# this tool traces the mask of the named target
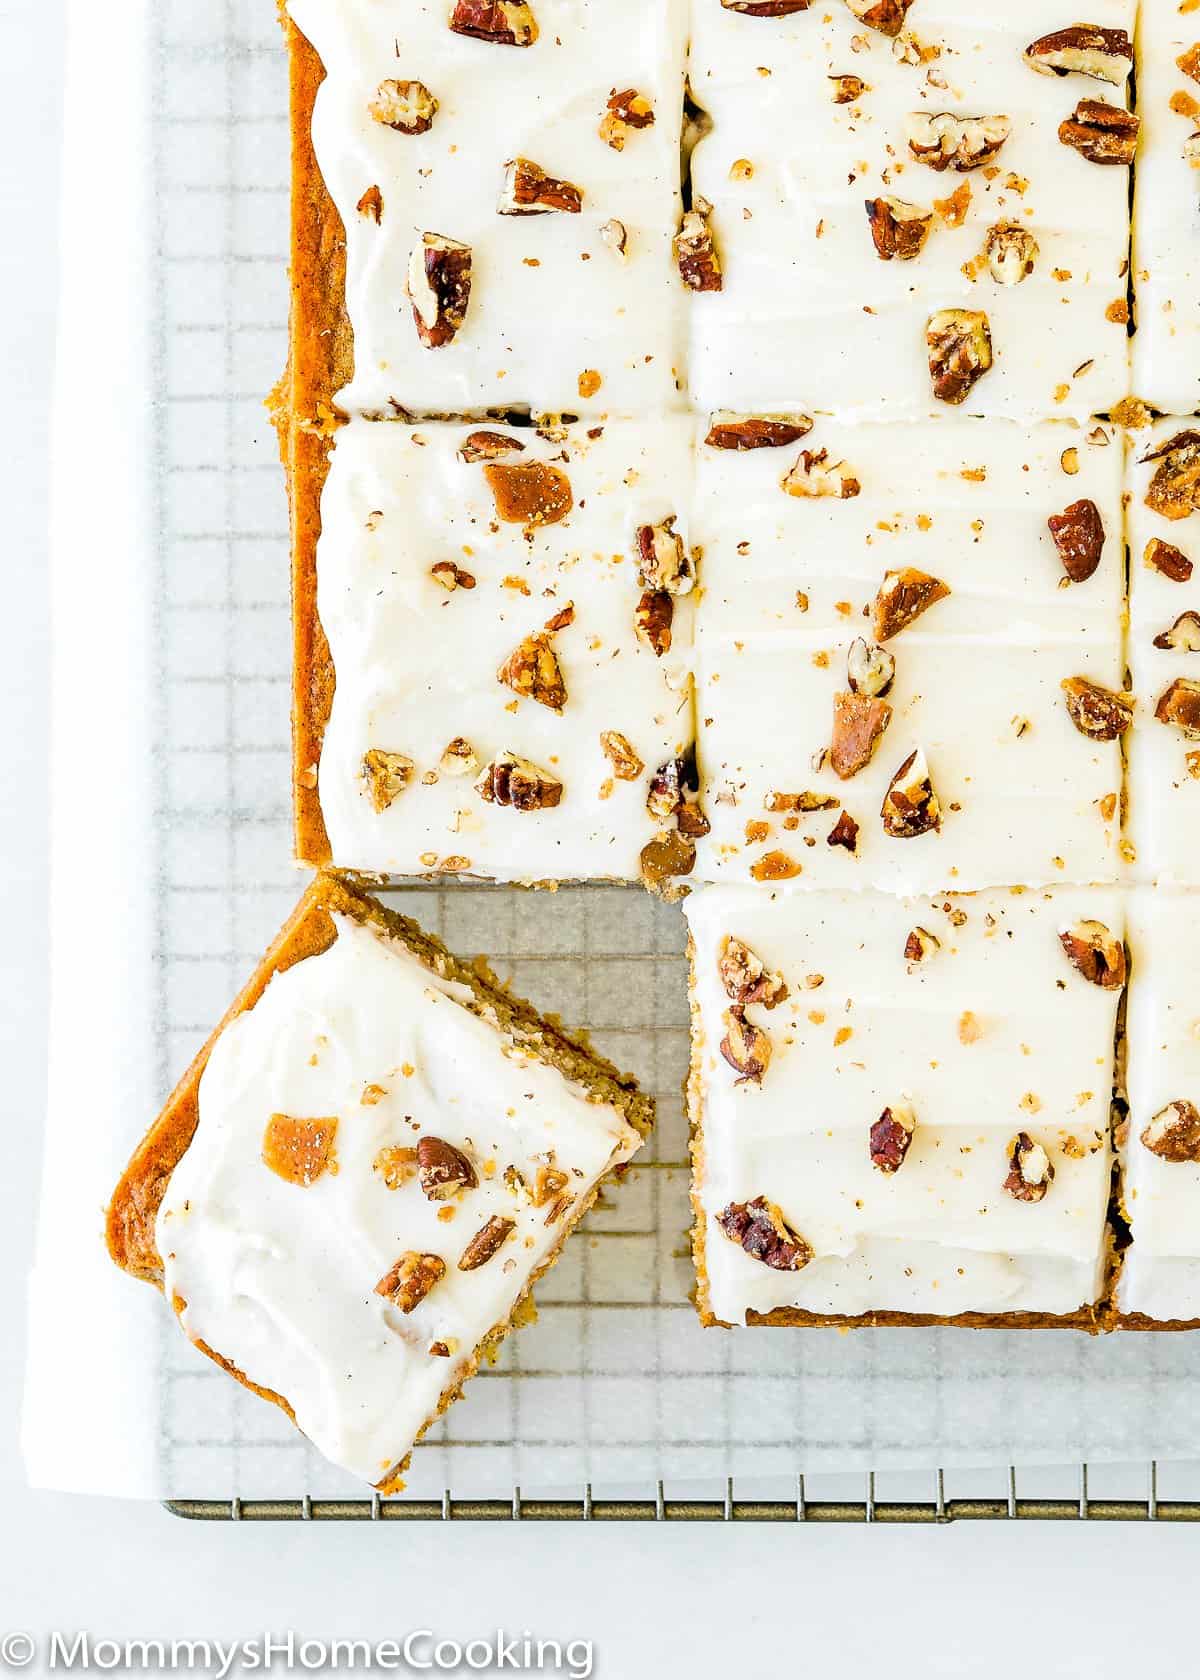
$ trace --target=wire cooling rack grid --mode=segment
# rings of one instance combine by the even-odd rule
[[[688,1302],[686,1139],[679,1092],[688,1048],[680,915],[636,890],[585,888],[533,895],[495,889],[418,887],[396,898],[463,955],[486,949],[501,974],[640,1076],[659,1101],[658,1133],[612,1206],[598,1207],[539,1290],[539,1322],[513,1338],[417,1452],[406,1498],[374,1502],[317,1457],[279,1412],[227,1380],[163,1319],[160,1447],[166,1487],[183,1495],[171,1508],[192,1517],[350,1519],[942,1520],[954,1517],[1200,1517],[1200,1476],[1179,1466],[1047,1471],[822,1477],[822,1467],[942,1463],[949,1439],[961,1464],[1052,1454],[1067,1464],[1103,1443],[1107,1455],[1136,1459],[1149,1439],[1181,1460],[1194,1450],[1193,1389],[1200,1367],[1192,1338],[1131,1337],[1098,1344],[1074,1335],[898,1331],[724,1335],[702,1331]],[[287,513],[273,434],[261,401],[285,359],[288,128],[284,63],[274,8],[260,0],[161,0],[153,10],[158,581],[155,617],[157,685],[157,1046],[160,1089],[167,1091],[295,901],[302,882],[289,861],[289,658]]]

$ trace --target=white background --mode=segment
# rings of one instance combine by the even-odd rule
[[[0,1167],[0,1350],[0,1631],[90,1630],[94,1635],[229,1638],[291,1628],[309,1637],[386,1637],[424,1626],[461,1639],[503,1628],[595,1640],[597,1674],[631,1680],[684,1670],[703,1679],[782,1666],[797,1674],[1150,1676],[1176,1665],[1194,1649],[1193,1572],[1200,1530],[1166,1525],[962,1524],[944,1530],[886,1527],[486,1527],[185,1525],[153,1507],[32,1494],[23,1487],[15,1442],[24,1332],[23,1282],[28,1262],[44,1099],[47,600],[45,523],[47,404],[53,349],[62,30],[60,0],[0,0],[0,179],[3,183],[2,329],[6,340],[0,447],[4,470],[5,657],[0,662],[0,714],[6,751],[0,782],[0,926],[0,1055],[5,1073],[5,1150]],[[62,1335],[88,1302],[62,1301]],[[93,87],[96,123],[105,121],[105,87]],[[80,1371],[81,1383],[104,1383],[104,1371]],[[103,532],[97,532],[93,564],[104,565]],[[86,835],[80,832],[80,877],[87,871]],[[96,393],[98,439],[104,426],[102,394]],[[86,935],[86,895],[80,893],[81,935]],[[119,250],[96,259],[119,264]]]

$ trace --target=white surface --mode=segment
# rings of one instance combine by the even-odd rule
[[[225,1637],[293,1624],[313,1634],[379,1637],[417,1624],[461,1635],[503,1623],[596,1637],[599,1673],[627,1680],[649,1680],[671,1662],[709,1680],[746,1652],[790,1644],[802,1626],[806,1661],[836,1676],[870,1673],[877,1667],[881,1621],[863,1613],[870,1581],[900,1582],[884,1617],[891,1675],[1011,1675],[1014,1649],[997,1628],[996,1605],[1023,1584],[1019,1660],[1042,1676],[1111,1676],[1174,1671],[1192,1646],[1194,1612],[1188,1593],[1162,1592],[1162,1582],[1181,1579],[1195,1548],[1194,1530],[967,1526],[946,1531],[899,1529],[591,1529],[400,1529],[184,1526],[152,1506],[29,1493],[20,1480],[14,1441],[21,1360],[0,1361],[0,1472],[6,1517],[0,1542],[0,1618],[7,1629],[89,1628],[97,1634]],[[8,752],[0,799],[6,865],[0,885],[7,938],[0,949],[0,1039],[9,1080],[8,1154],[0,1185],[0,1243],[11,1274],[28,1265],[44,1096],[46,980],[46,433],[56,277],[55,206],[60,109],[61,17],[54,0],[4,0],[7,50],[0,65],[3,197],[26,243],[0,275],[9,395],[1,421],[6,469],[8,598],[23,627],[0,670]],[[24,1294],[8,1288],[0,1298],[3,1346],[19,1350],[24,1338]],[[1119,1542],[1123,1591],[1094,1613],[1096,1582],[1104,1578]],[[741,1604],[736,1622],[712,1615],[717,1599]],[[241,13],[257,9],[258,0],[230,0]]]

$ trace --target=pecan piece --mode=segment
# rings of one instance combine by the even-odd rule
[[[998,284],[1009,287],[1019,284],[1033,273],[1039,252],[1037,241],[1029,230],[1013,223],[999,223],[989,229],[984,242],[983,253],[990,275]]]
[[[426,348],[437,349],[451,342],[464,324],[469,307],[472,280],[473,254],[470,246],[436,233],[426,232],[412,252],[408,270],[407,289],[419,338]]]
[[[1140,1141],[1151,1153],[1168,1162],[1200,1162],[1200,1111],[1187,1099],[1176,1099],[1168,1104],[1155,1115],[1140,1134]]]
[[[570,480],[558,466],[541,460],[511,463],[495,462],[485,465],[484,474],[494,496],[497,518],[505,523],[520,524],[531,530],[560,522],[570,514],[574,505]]]
[[[668,592],[659,590],[646,590],[640,598],[635,609],[634,620],[635,636],[660,659],[670,650],[672,643],[672,627],[674,615],[674,600]]]
[[[879,740],[890,724],[893,710],[885,699],[852,692],[840,691],[835,693],[833,727],[830,748],[830,766],[841,780],[851,779],[870,762]]]
[[[1153,647],[1162,650],[1174,650],[1186,652],[1200,652],[1200,614],[1193,610],[1188,610],[1180,615],[1169,629],[1156,636],[1153,641]]]
[[[830,84],[831,98],[834,105],[844,105],[854,103],[868,90],[868,85],[862,78],[852,74],[832,75],[827,78]]]
[[[1174,582],[1188,582],[1193,574],[1193,562],[1177,547],[1158,538],[1151,538],[1144,551],[1144,564]]]
[[[389,79],[379,83],[376,99],[369,106],[370,115],[378,123],[410,136],[420,135],[429,131],[439,107],[437,100],[423,83],[417,80]]]
[[[1142,464],[1158,462],[1145,496],[1145,505],[1169,520],[1177,521],[1188,516],[1200,506],[1200,431],[1188,430],[1179,433],[1141,458]]]
[[[915,568],[910,567],[886,572],[871,609],[873,633],[878,642],[885,642],[913,623],[924,612],[951,593],[949,587],[939,579]]]
[[[1177,728],[1188,740],[1200,740],[1200,681],[1184,678],[1176,678],[1164,691],[1156,704],[1155,717],[1158,722]]]
[[[933,212],[892,196],[882,196],[864,201],[872,238],[877,255],[884,261],[896,260],[907,261],[916,258],[924,248],[933,224]]]
[[[845,0],[849,9],[857,19],[887,36],[896,37],[904,26],[906,15],[914,0]]]
[[[416,768],[413,760],[401,754],[371,748],[364,754],[360,775],[366,786],[374,811],[381,813],[389,808],[394,801],[412,782]]]
[[[373,1171],[379,1175],[387,1189],[391,1191],[399,1189],[416,1175],[418,1166],[418,1151],[411,1147],[389,1146],[378,1151],[372,1162]]]
[[[933,957],[940,948],[940,941],[935,934],[918,925],[911,930],[907,936],[903,953],[906,961],[910,963],[926,962]]]
[[[531,6],[523,0],[456,0],[449,26],[454,32],[495,44],[522,47],[530,47],[538,39],[538,26]]]
[[[1026,64],[1043,74],[1063,76],[1073,72],[1119,85],[1128,78],[1133,62],[1133,46],[1125,29],[1076,24],[1044,35],[1030,44],[1024,55]]]
[[[281,1113],[273,1113],[264,1131],[261,1152],[262,1163],[279,1177],[292,1184],[308,1188],[327,1171],[337,1171],[333,1152],[338,1126],[337,1117],[300,1119]]]
[[[1011,123],[1008,116],[962,117],[946,112],[933,114],[917,112],[909,115],[905,123],[905,132],[909,150],[913,157],[939,172],[952,168],[957,172],[969,172],[991,162],[1011,134]]]
[[[907,757],[890,782],[881,810],[884,829],[888,835],[898,838],[913,838],[938,829],[941,822],[941,809],[923,751],[918,747]]]
[[[895,661],[890,652],[859,637],[852,642],[847,654],[847,681],[851,692],[872,698],[886,696],[893,685],[895,674]]]
[[[976,383],[992,366],[992,348],[988,316],[980,310],[947,309],[936,312],[929,318],[926,331],[929,369],[935,398],[952,405],[961,404]]]
[[[450,594],[461,588],[472,591],[476,586],[476,579],[474,575],[462,569],[453,561],[439,561],[430,568],[430,574],[437,583]]]
[[[612,764],[614,777],[623,781],[636,781],[644,769],[644,762],[624,735],[617,731],[601,731],[600,742],[602,751]]]
[[[879,1119],[871,1126],[869,1136],[869,1152],[872,1165],[885,1174],[893,1174],[901,1167],[909,1150],[916,1121],[915,1112],[909,1104],[898,1104],[884,1109]]]
[[[560,714],[568,698],[561,667],[553,648],[551,636],[544,631],[526,636],[497,671],[497,680],[522,698],[529,698]]]
[[[1076,729],[1087,738],[1098,741],[1114,741],[1129,728],[1132,721],[1133,705],[1131,697],[1112,691],[1080,675],[1062,680],[1060,685],[1066,698],[1067,710]]]
[[[1107,990],[1118,990],[1124,985],[1126,977],[1126,959],[1123,943],[1101,922],[1091,919],[1083,919],[1060,931],[1060,944],[1071,965],[1090,983]]]
[[[500,215],[523,216],[541,215],[556,212],[578,215],[582,209],[582,193],[575,185],[547,174],[537,163],[519,156],[506,162],[503,183],[497,209]]]
[[[445,1275],[446,1264],[438,1255],[407,1250],[376,1285],[374,1292],[390,1300],[405,1314],[411,1313]]]
[[[640,872],[644,884],[652,890],[661,889],[668,880],[689,875],[695,869],[696,849],[694,841],[676,829],[671,829],[657,836],[643,847],[640,856]]]
[[[427,1199],[433,1201],[446,1201],[469,1189],[478,1188],[478,1178],[473,1164],[462,1150],[435,1136],[428,1134],[419,1137],[417,1148],[420,1188]]]
[[[708,833],[708,824],[698,805],[698,777],[694,760],[690,756],[668,760],[658,767],[651,778],[647,791],[646,810],[656,821],[673,823],[686,835],[694,838]]]
[[[682,537],[675,529],[675,516],[671,515],[660,523],[640,525],[636,534],[636,547],[638,559],[638,578],[644,589],[665,592],[673,596],[685,595],[691,591],[695,582],[695,571]]]
[[[826,837],[827,845],[834,848],[840,847],[846,850],[852,855],[856,854],[860,826],[847,810],[843,809],[833,827]]]
[[[812,0],[721,0],[722,7],[743,15],[759,17],[776,17],[789,15],[809,9]]]
[[[1003,1189],[1020,1202],[1038,1203],[1044,1198],[1055,1175],[1053,1166],[1044,1147],[1032,1139],[1027,1132],[1019,1132],[1009,1145],[1008,1156],[1009,1172],[1003,1183]]]
[[[471,1239],[458,1262],[458,1270],[466,1272],[480,1268],[492,1259],[516,1228],[516,1223],[513,1219],[498,1215],[492,1215]]]
[[[476,430],[467,435],[457,450],[458,459],[467,465],[497,460],[510,453],[523,453],[525,444],[509,434],[487,430]]]
[[[728,1239],[741,1247],[749,1255],[772,1269],[793,1271],[802,1269],[813,1257],[813,1251],[804,1238],[787,1224],[778,1206],[760,1196],[746,1203],[731,1203],[715,1216],[717,1223]]]
[[[1078,152],[1088,161],[1101,165],[1131,165],[1135,156],[1141,118],[1121,107],[1095,100],[1080,100],[1072,117],[1063,120],[1058,131],[1059,141]]]
[[[1083,499],[1070,505],[1060,514],[1051,515],[1046,521],[1067,577],[1073,582],[1085,581],[1093,576],[1099,565],[1105,541],[1104,527],[1098,507],[1092,499]]]
[[[634,88],[611,91],[598,131],[601,138],[613,149],[619,152],[623,150],[630,131],[643,130],[655,124],[655,116],[651,103]]]
[[[789,495],[800,498],[817,498],[826,497],[850,499],[860,495],[861,483],[843,461],[831,462],[827,449],[816,451],[802,450],[797,460],[781,481],[781,486]]]
[[[725,450],[743,451],[787,446],[805,436],[812,428],[812,419],[803,415],[785,416],[781,415],[741,416],[729,413],[715,413],[711,418],[705,444],[710,447]]]
[[[377,185],[372,185],[365,190],[358,201],[356,207],[358,213],[365,216],[374,221],[377,226],[381,224],[383,213],[383,200],[381,192]]]
[[[475,786],[486,802],[508,807],[520,813],[558,807],[563,794],[563,784],[558,778],[529,761],[510,752],[503,752],[487,767],[483,779]]]
[[[718,972],[726,994],[734,1005],[744,1008],[752,1004],[759,1004],[769,1011],[786,999],[789,993],[782,975],[768,970],[760,957],[742,941],[732,936],[726,936],[722,943],[718,959]]]
[[[693,209],[685,213],[673,242],[674,255],[680,276],[685,286],[695,292],[721,291],[723,287],[722,266],[709,219],[713,209],[706,199],[697,198]]]
[[[772,1047],[770,1037],[765,1031],[746,1020],[741,1006],[733,1006],[722,1015],[727,1031],[719,1046],[722,1057],[738,1074],[737,1085],[753,1084],[761,1086],[765,1072],[770,1062]]]

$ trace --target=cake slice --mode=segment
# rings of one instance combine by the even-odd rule
[[[334,877],[318,877],[138,1148],[108,1208],[108,1246],[118,1266],[161,1287],[188,1337],[246,1386],[282,1407],[327,1458],[385,1491],[396,1491],[414,1443],[512,1326],[516,1310],[594,1200],[603,1177],[635,1154],[652,1122],[653,1104],[634,1084],[476,968],[462,964],[413,923]]]
[[[975,1326],[1100,1328],[1109,1267],[1110,1120],[1114,1026],[1124,978],[1123,909],[1117,890],[1065,889],[903,900],[886,895],[704,888],[687,900],[692,960],[693,1059],[689,1090],[694,1159],[695,1250],[701,1316],[707,1324],[946,1323]]]

